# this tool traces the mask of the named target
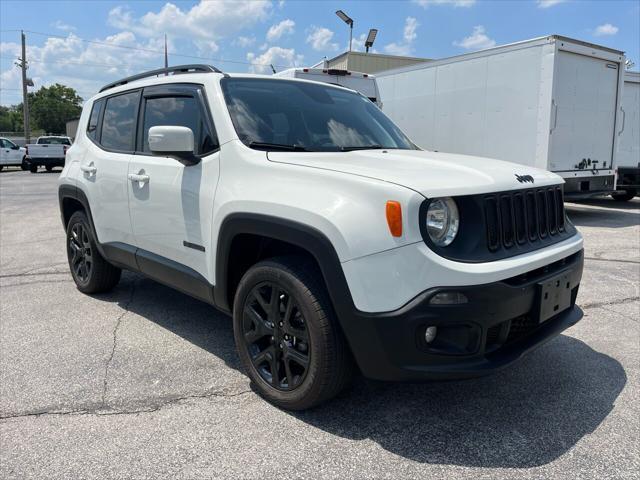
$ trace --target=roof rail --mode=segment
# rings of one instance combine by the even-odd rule
[[[182,65],[158,69],[138,74],[115,81],[104,86],[98,91],[100,92],[138,80],[150,77],[162,75],[190,73],[224,73],[214,66],[203,64],[190,64],[188,65]]]

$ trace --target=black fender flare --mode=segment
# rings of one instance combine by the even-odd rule
[[[251,213],[234,213],[225,218],[221,224],[217,246],[215,270],[215,302],[217,307],[230,313],[228,275],[229,255],[234,238],[241,234],[249,234],[262,236],[290,243],[310,253],[314,258],[319,266],[332,303],[337,314],[341,317],[347,312],[352,312],[355,308],[339,258],[330,240],[320,231],[313,227],[290,220],[273,216]]]
[[[234,213],[225,218],[221,224],[216,254],[214,298],[216,307],[230,314],[231,310],[228,299],[228,273],[229,255],[233,240],[238,234],[253,234],[287,242],[303,249],[311,254],[318,264],[339,324],[345,336],[355,360],[365,374],[370,370],[368,365],[377,362],[383,351],[384,340],[371,327],[371,317],[376,315],[360,312],[355,305],[340,260],[332,243],[322,232],[313,227],[283,218],[260,214],[248,213]]]

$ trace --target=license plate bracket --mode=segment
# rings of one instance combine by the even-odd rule
[[[568,271],[551,278],[538,284],[540,293],[539,302],[539,323],[543,323],[554,316],[569,308],[571,303],[571,272]]]

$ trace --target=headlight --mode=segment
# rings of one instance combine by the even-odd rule
[[[427,232],[430,238],[437,246],[444,247],[450,245],[456,237],[459,227],[459,213],[455,201],[451,198],[447,197],[432,200],[429,204],[426,215],[426,220]]]

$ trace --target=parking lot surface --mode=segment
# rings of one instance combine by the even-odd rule
[[[391,478],[637,478],[640,470],[639,334],[640,302],[640,199],[624,204],[607,199],[568,205],[568,215],[585,237],[585,270],[578,301],[585,313],[583,321],[504,372],[485,378],[461,382],[414,384],[377,383],[358,378],[351,389],[332,402],[306,413],[287,413],[257,397],[241,370],[234,348],[231,320],[203,303],[137,275],[125,273],[118,287],[108,295],[85,296],[76,290],[68,270],[58,208],[56,174],[13,171],[0,172],[0,478]]]

